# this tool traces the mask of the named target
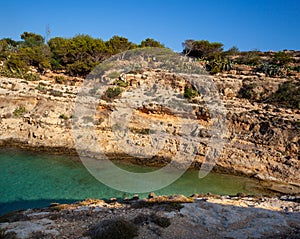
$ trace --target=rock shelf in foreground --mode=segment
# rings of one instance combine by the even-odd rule
[[[154,238],[170,239],[183,238],[234,238],[238,239],[255,238],[278,238],[293,239],[300,238],[300,198],[291,196],[269,198],[263,197],[238,197],[203,195],[195,195],[189,198],[182,196],[155,196],[149,199],[128,200],[121,202],[106,202],[102,200],[94,200],[90,199],[69,205],[65,204],[54,204],[50,207],[42,209],[33,209],[11,213],[1,217],[0,227],[4,235],[8,235],[23,239],[32,238],[61,238],[78,239],[101,238],[106,235],[113,235],[111,231],[117,225],[125,238],[145,238],[149,239]]]

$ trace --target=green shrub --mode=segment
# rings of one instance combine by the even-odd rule
[[[74,76],[84,76],[88,75],[95,65],[93,62],[85,61],[80,61],[78,60],[71,64],[68,64],[66,68],[66,71],[69,75]]]
[[[213,59],[220,55],[222,53],[223,49],[223,44],[219,42],[210,42],[206,40],[186,40],[183,44],[184,49],[183,53],[191,57],[193,57],[205,59]]]
[[[105,220],[103,221],[99,224],[93,227],[89,232],[90,237],[93,239],[131,239],[138,235],[138,227],[133,223],[124,219],[118,218],[120,219],[115,219]]]
[[[267,76],[272,77],[279,76],[283,76],[284,74],[281,67],[277,65],[265,63],[261,65],[257,67],[256,67],[255,71],[264,73]]]
[[[14,116],[19,117],[23,115],[23,114],[27,112],[26,108],[23,106],[19,106],[14,110],[13,114]]]
[[[6,61],[5,65],[9,70],[13,72],[16,71],[20,71],[27,72],[29,70],[28,66],[24,60],[22,59],[20,55],[14,54]]]
[[[41,80],[40,76],[38,74],[32,73],[26,73],[26,70],[19,68],[15,69],[10,67],[10,69],[7,65],[0,69],[0,75],[5,77],[14,78],[19,78],[24,79],[28,81],[36,81]]]
[[[291,68],[293,69],[291,70],[298,72],[299,74],[300,70],[300,66],[295,66]]]
[[[243,85],[240,90],[239,89],[238,96],[241,98],[243,98],[251,100],[255,99],[256,95],[257,94],[253,91],[257,86],[257,84],[256,83],[252,83],[248,84],[243,83]]]
[[[229,59],[225,59],[220,57],[220,58],[213,59],[209,61],[206,65],[206,70],[210,72],[212,74],[214,74],[222,72],[231,70],[231,61],[230,63]]]
[[[146,135],[148,135],[150,133],[150,129],[148,128],[144,128],[142,129],[133,129],[131,130],[135,133]]]
[[[260,52],[256,50],[252,51],[246,52],[241,52],[239,57],[236,60],[237,63],[239,64],[243,64],[252,66],[256,66],[260,64],[262,60],[261,61]]]
[[[113,88],[109,87],[106,92],[107,97],[112,99],[115,98],[122,93],[122,91],[120,87],[115,87]]]
[[[25,40],[24,41],[23,45],[30,47],[39,46],[43,44],[44,42],[44,38],[40,35],[30,32],[23,32],[25,33],[21,34],[21,39]]]
[[[273,55],[272,60],[271,60],[273,64],[283,67],[285,67],[290,63],[292,62],[292,57],[287,53],[282,51],[278,51],[280,52],[277,52]]]
[[[64,84],[65,80],[66,80],[64,76],[56,76],[55,81],[56,83],[60,84]]]
[[[64,68],[61,64],[60,61],[55,59],[51,58],[50,62],[52,70],[62,70]]]
[[[119,77],[120,75],[120,73],[116,71],[114,71],[110,73],[106,76],[109,78],[114,79]]]
[[[269,103],[271,103],[291,108],[300,109],[300,93],[299,95],[300,89],[300,81],[287,81],[280,85],[278,90],[274,93],[267,99],[265,100]]]
[[[197,90],[193,87],[191,85],[190,87],[186,86],[184,89],[184,97],[190,99],[198,96],[199,94]]]
[[[41,83],[40,82],[36,88],[37,90],[45,94],[47,93],[47,87],[46,89],[45,84]]]
[[[27,73],[25,74],[24,74],[22,78],[29,81],[37,81],[41,80],[40,76],[38,74],[32,73]]]
[[[139,46],[140,47],[153,47],[164,48],[164,45],[160,43],[161,42],[155,40],[151,38],[146,38],[148,39],[143,40]]]
[[[128,83],[121,80],[117,80],[112,84],[122,87],[127,87],[128,85]]]
[[[56,90],[52,90],[51,89],[50,94],[54,96],[59,97],[63,96],[63,92]]]

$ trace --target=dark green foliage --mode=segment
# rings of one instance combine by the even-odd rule
[[[244,98],[247,99],[252,100],[256,98],[256,92],[255,94],[254,90],[257,86],[257,84],[253,83],[245,84],[244,82],[243,85],[238,93],[238,95],[240,98]]]
[[[257,50],[252,50],[254,51],[245,52],[241,52],[236,60],[237,63],[239,64],[243,64],[247,65],[256,66],[260,64],[261,62],[260,52]]]
[[[16,108],[13,113],[14,116],[19,117],[23,115],[23,114],[27,112],[26,108],[24,106],[20,106]]]
[[[225,58],[220,57],[210,60],[206,65],[206,70],[212,74],[214,74],[222,72],[231,70],[231,63],[229,59],[225,59]]]
[[[21,36],[22,41],[15,41],[8,38],[4,38],[0,40],[0,60],[4,62],[4,66],[0,70],[0,74],[5,76],[23,78],[33,78],[27,75],[30,66],[35,67],[42,75],[48,70],[52,70],[62,72],[72,76],[86,77],[97,65],[115,54],[139,47],[159,47],[164,48],[163,44],[151,38],[147,38],[138,45],[131,42],[126,37],[114,36],[107,41],[87,35],[77,35],[72,38],[68,38],[56,37],[51,39],[46,43],[41,35],[30,32],[24,32]],[[289,74],[289,70],[300,71],[298,65],[299,59],[293,58],[299,53],[285,51],[274,53],[263,53],[257,50],[246,52],[239,52],[238,47],[233,47],[226,51],[223,51],[223,44],[219,42],[210,42],[206,40],[186,40],[183,44],[183,54],[203,60],[204,60],[208,71],[213,74],[220,72],[231,70],[231,62],[241,64],[245,64],[253,66],[257,66],[257,71],[264,72],[269,76],[282,76],[281,73]],[[116,84],[122,87],[126,87],[127,83],[122,84],[119,80]],[[113,75],[107,76],[111,78],[117,78],[118,73],[114,72]],[[106,65],[106,69],[102,71],[108,70],[110,66]],[[263,59],[267,64],[262,65]]]
[[[91,70],[95,67],[95,64],[93,62],[89,61],[88,61],[82,60],[84,61],[75,61],[74,63],[70,64],[68,64],[66,68],[66,72],[71,76],[84,76],[88,75]]]
[[[102,61],[111,55],[105,43],[100,39],[95,39],[87,35],[78,35],[70,39],[58,37],[51,39],[48,43],[52,53],[51,65],[55,70],[65,69],[69,75],[76,76],[86,76],[96,65],[98,63]]]
[[[137,46],[133,43],[128,41],[128,39],[123,37],[118,36],[114,35],[107,43],[106,41],[106,45],[108,49],[108,51],[112,54],[117,54],[121,52],[136,48]]]
[[[282,51],[278,51],[280,52],[275,53],[273,57],[272,58],[272,63],[275,65],[282,66],[280,67],[285,67],[290,63],[292,62],[292,59],[290,55],[289,54]]]
[[[12,53],[16,52],[19,45],[19,43],[9,38],[5,38],[0,40],[0,60],[7,60],[11,54]]]
[[[150,129],[148,128],[145,128],[141,129],[131,129],[132,132],[139,134],[147,135],[150,134]]]
[[[234,46],[232,47],[228,50],[223,53],[224,55],[229,56],[234,56],[238,54],[239,54],[240,51],[239,50],[237,47]]]
[[[34,33],[28,32],[23,32],[25,33],[21,34],[21,39],[25,40],[24,41],[23,45],[26,47],[30,47],[41,46],[44,42],[44,38],[40,35]]]
[[[7,67],[3,67],[5,68],[0,69],[0,75],[5,77],[16,78],[21,78],[30,81],[36,81],[40,80],[40,76],[34,73],[23,73],[27,71],[21,70],[19,68],[16,70],[15,70],[11,68],[9,70]]]
[[[148,39],[143,40],[140,45],[140,47],[155,47],[164,48],[164,45],[160,43],[161,42],[155,40],[151,38],[146,38]]]
[[[27,73],[25,74],[24,74],[22,78],[29,81],[37,81],[41,80],[40,76],[38,74],[32,73]]]
[[[54,96],[59,97],[63,96],[63,92],[56,90],[52,90],[51,89],[50,94]]]
[[[59,60],[52,58],[50,59],[50,63],[52,70],[56,71],[64,69],[64,68],[61,64],[60,60]]]
[[[282,67],[280,67],[280,66],[267,63],[263,63],[265,64],[261,64],[260,66],[256,67],[255,71],[264,73],[267,75],[265,76],[273,77],[278,76],[282,76],[284,75]]]
[[[184,97],[190,99],[198,96],[199,94],[198,92],[194,87],[190,86],[186,86],[184,89]]]
[[[291,108],[300,109],[300,82],[299,80],[297,81],[288,81],[281,84],[278,90],[269,97],[269,98],[265,100],[270,103],[276,104],[282,106]]]
[[[51,55],[50,48],[46,45],[42,44],[44,45],[40,45],[31,47],[23,47],[19,49],[18,54],[22,59],[24,61],[25,61],[29,67],[29,65],[37,67],[38,70],[42,73],[46,70],[51,68],[50,59]]]
[[[300,71],[300,66],[295,66],[291,68],[294,72],[295,71],[299,73]]]
[[[110,73],[107,75],[107,77],[112,79],[119,78],[120,77],[120,73],[116,71],[114,71]]]
[[[138,227],[133,223],[129,221],[125,221],[127,220],[120,218],[118,219],[114,219],[102,221],[102,222],[94,227],[90,230],[89,234],[92,239],[131,239],[138,235]]]
[[[107,97],[111,99],[116,98],[120,93],[121,95],[122,91],[120,87],[115,87],[113,88],[109,87],[106,92]]]
[[[183,49],[184,47],[183,53],[191,57],[194,57],[204,59],[211,59],[215,58],[221,54],[223,50],[223,44],[218,42],[210,42],[206,40],[197,40],[199,41],[191,40],[186,40],[183,44]]]
[[[21,57],[20,55],[14,54],[13,54],[8,61],[6,61],[5,65],[9,70],[14,71],[22,70],[24,71],[28,71],[29,68],[28,67],[26,63]]]
[[[55,78],[55,82],[59,84],[64,84],[64,83],[66,80],[64,76],[56,76]]]
[[[41,83],[40,82],[36,88],[37,90],[45,94],[47,93],[47,89],[44,84]]]
[[[112,84],[122,87],[127,87],[128,85],[128,83],[122,80],[117,80]]]
[[[22,70],[26,73],[29,66],[35,66],[42,74],[46,70],[51,68],[50,62],[51,54],[49,47],[43,43],[44,39],[39,35],[32,33],[25,32],[21,36],[24,42],[18,43],[13,41],[9,41],[10,46],[12,46],[8,53],[6,53],[7,57],[6,66],[11,70]]]

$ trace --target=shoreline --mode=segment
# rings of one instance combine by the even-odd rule
[[[294,196],[300,195],[300,186],[281,182],[279,181],[266,180],[256,177],[252,175],[248,175],[241,172],[236,174],[236,171],[229,171],[228,169],[216,168],[216,165],[211,172],[213,173],[242,177],[254,180],[258,182],[258,184],[262,186],[263,190],[267,194],[262,194],[262,196],[275,195],[296,195]],[[4,148],[20,150],[29,152],[40,153],[44,153],[49,155],[53,155],[70,156],[75,159],[81,161],[79,155],[75,149],[66,148],[62,147],[52,148],[41,146],[43,147],[32,146],[27,144],[23,144],[19,142],[6,142],[4,143],[0,141],[0,149],[4,149]],[[113,154],[115,155],[108,158],[114,162],[120,162],[124,164],[136,166],[147,167],[159,168],[166,165],[162,163],[160,157],[156,160],[150,162],[147,160],[136,159],[132,157],[124,157],[124,155],[119,155]],[[195,165],[193,162],[190,167],[186,170],[199,170],[201,165]]]
[[[195,238],[204,237],[209,239],[222,238],[246,239],[250,235],[256,238],[278,238],[299,239],[300,225],[300,197],[285,196],[279,197],[254,197],[241,195],[237,196],[222,196],[205,194],[186,197],[181,195],[171,196],[158,196],[150,194],[147,199],[140,199],[136,197],[120,202],[115,200],[107,201],[95,199],[90,199],[70,204],[53,203],[46,208],[34,209],[13,212],[0,217],[0,229],[4,236],[15,236],[22,239],[35,238],[68,238],[72,239],[79,238],[97,238],[92,235],[106,235],[117,226],[118,230],[125,230],[124,233],[128,233],[128,228],[133,228],[138,239],[147,238],[160,238],[164,239],[177,238]]]

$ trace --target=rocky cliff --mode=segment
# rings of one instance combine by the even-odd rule
[[[0,146],[15,146],[33,149],[64,153],[76,153],[72,129],[72,125],[78,123],[93,126],[97,133],[101,147],[109,157],[126,159],[138,164],[160,166],[166,164],[179,150],[180,122],[187,117],[183,115],[176,115],[169,109],[158,103],[150,102],[134,109],[133,114],[128,125],[128,134],[132,141],[131,146],[141,151],[142,158],[134,157],[127,152],[125,147],[115,138],[116,131],[111,124],[110,119],[111,115],[127,93],[136,89],[143,84],[154,83],[160,87],[168,84],[179,95],[184,96],[189,85],[182,77],[166,72],[148,70],[143,72],[132,72],[124,75],[119,79],[127,84],[113,87],[122,88],[119,93],[111,96],[107,95],[101,98],[94,115],[79,120],[74,113],[75,97],[80,90],[81,82],[75,82],[71,84],[57,84],[50,77],[40,81],[27,81],[20,79],[0,78]],[[224,74],[212,76],[207,76],[218,88],[222,102],[225,108],[226,126],[224,133],[225,145],[221,154],[216,160],[215,171],[251,176],[264,180],[266,187],[285,193],[300,193],[300,158],[299,154],[300,138],[300,110],[278,105],[265,100],[275,94],[283,83],[289,80],[285,78],[270,78],[260,74],[245,72]],[[193,135],[199,142],[192,167],[199,168],[205,160],[205,156],[209,147],[210,133],[210,127],[213,125],[211,115],[205,104],[205,99],[200,96],[183,98],[195,117],[195,121],[198,125]],[[168,133],[168,137],[156,155],[147,156],[151,134],[151,125],[160,125],[161,130]],[[88,138],[82,137],[81,142],[89,143]],[[115,84],[118,80],[113,78],[111,82]],[[297,82],[297,78],[291,80]],[[81,138],[77,133],[76,137]]]

